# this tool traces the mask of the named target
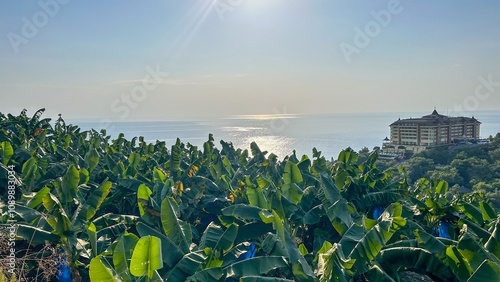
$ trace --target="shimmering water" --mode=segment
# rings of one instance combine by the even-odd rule
[[[249,149],[250,142],[255,141],[261,149],[274,153],[281,158],[292,153],[295,148],[299,156],[303,154],[312,155],[312,148],[315,147],[319,150],[328,158],[337,157],[339,152],[348,147],[359,150],[365,147],[372,149],[376,146],[381,146],[384,138],[390,134],[389,125],[399,118],[418,117],[429,113],[362,113],[358,114],[301,115],[243,116],[182,121],[115,122],[107,127],[107,133],[114,138],[120,133],[124,133],[126,138],[130,139],[135,136],[143,136],[147,142],[166,141],[168,145],[173,144],[178,136],[182,142],[200,146],[208,139],[209,133],[213,133],[217,145],[221,139],[227,142],[232,142],[235,148]],[[500,111],[482,111],[469,114],[482,122],[481,129],[481,137],[485,138],[500,131]],[[100,128],[101,122],[71,120],[70,122],[77,124],[84,129]]]

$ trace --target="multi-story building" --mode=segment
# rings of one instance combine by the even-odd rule
[[[391,134],[390,139],[386,138],[383,148],[384,153],[403,153],[406,151],[411,151],[415,153],[422,151],[429,147],[442,146],[450,145],[461,140],[466,141],[470,141],[479,139],[480,133],[480,122],[473,117],[451,117],[439,114],[435,109],[430,115],[426,115],[420,118],[399,119],[390,125]]]

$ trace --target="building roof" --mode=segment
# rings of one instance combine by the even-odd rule
[[[473,117],[451,117],[444,115],[439,114],[435,109],[430,115],[426,115],[419,118],[399,119],[391,124],[391,126],[396,125],[413,124],[417,124],[427,126],[435,126],[439,124],[448,123],[473,123],[482,124]]]
[[[447,116],[439,114],[435,108],[434,110],[430,115],[426,115],[421,118],[423,119],[427,119],[446,118]]]

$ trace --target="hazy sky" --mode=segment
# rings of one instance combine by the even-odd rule
[[[23,107],[32,111],[45,106],[50,117],[60,113],[66,118],[157,119],[180,119],[200,116],[286,113],[290,114],[356,112],[431,111],[435,105],[442,112],[449,110],[500,110],[500,0],[475,1],[455,0],[442,1],[304,0],[187,0],[138,1],[126,0],[91,1],[61,0],[19,1],[0,0],[0,112],[18,113]]]

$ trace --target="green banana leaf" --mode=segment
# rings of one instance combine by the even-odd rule
[[[487,250],[479,240],[477,236],[471,232],[464,226],[462,229],[462,233],[457,244],[457,248],[467,261],[473,270],[477,269],[483,262],[484,260],[488,260],[492,261],[500,266],[500,260],[493,254]]]
[[[100,282],[117,281],[117,280],[114,276],[111,269],[106,266],[102,261],[103,257],[100,255],[91,260],[89,268],[89,273],[91,281],[96,282]]]
[[[399,270],[410,269],[414,269],[431,277],[438,278],[441,280],[452,279],[454,276],[449,267],[439,258],[434,254],[425,249],[412,247],[394,247],[396,248],[383,249],[380,253],[377,259],[384,271],[392,277],[396,277]]]
[[[261,215],[260,217],[259,213],[262,209],[258,207],[249,205],[241,204],[235,204],[237,205],[232,205],[223,209],[222,210],[223,215],[228,216],[233,216],[242,218],[247,219],[261,220]]]
[[[98,151],[95,149],[91,149],[93,150],[90,150],[86,153],[84,158],[86,163],[87,164],[89,173],[93,173],[91,172],[95,169],[99,162],[100,158]]]
[[[468,282],[474,282],[495,281],[500,281],[500,269],[499,265],[493,262],[485,260],[476,270],[467,281]]]
[[[353,201],[357,207],[361,210],[365,210],[371,207],[378,206],[385,206],[391,203],[397,202],[404,198],[404,196],[396,192],[392,191],[381,191],[377,192],[372,192],[362,196],[363,197],[353,200]]]
[[[462,218],[461,221],[462,222],[467,225],[468,229],[472,230],[477,236],[483,240],[483,242],[487,242],[490,238],[492,234],[487,230],[480,226],[475,222],[471,220],[468,218]]]
[[[442,242],[432,235],[422,230],[418,229],[414,231],[415,236],[418,242],[418,246],[428,251],[441,257],[443,257],[445,254],[447,246]]]
[[[267,256],[265,257],[258,257],[252,258],[232,264],[224,269],[226,273],[226,277],[231,277],[238,278],[246,276],[258,276],[262,274],[265,274],[272,270],[279,268],[288,267],[288,265],[284,258],[279,256]]]
[[[246,188],[246,192],[249,202],[250,206],[255,206],[263,209],[267,209],[268,205],[263,194],[262,188],[260,187],[254,189],[249,187]]]
[[[162,257],[164,262],[168,267],[172,267],[183,257],[185,253],[174,243],[166,236],[156,229],[149,226],[142,222],[139,222],[136,227],[138,232],[141,237],[152,236],[156,236],[154,237],[160,238],[162,247],[161,252],[162,250]]]
[[[334,227],[340,235],[344,235],[347,230],[353,223],[346,200],[341,196],[339,189],[335,185],[330,175],[326,171],[316,168],[315,170],[319,173],[320,177],[321,186],[324,192],[325,198],[322,202],[328,217],[332,223]]]
[[[447,254],[446,262],[450,267],[453,272],[457,278],[461,281],[466,281],[470,277],[473,272],[470,266],[460,252],[455,246],[451,246],[446,249],[446,256]]]
[[[135,247],[131,258],[130,267],[130,273],[137,277],[141,277],[145,275],[153,279],[154,271],[163,268],[163,263],[161,249],[161,241],[158,237],[150,236],[140,238]]]
[[[240,282],[292,282],[295,280],[290,280],[288,279],[271,277],[259,276],[246,276],[240,278]]]
[[[234,224],[229,225],[229,226],[224,232],[220,226],[218,226],[212,222],[209,225],[202,236],[199,247],[201,249],[210,248],[213,250],[219,250],[225,253],[231,249],[238,233],[238,225]]]
[[[195,273],[195,274],[191,276],[186,279],[186,282],[210,281],[221,281],[222,277],[224,276],[224,272],[221,267],[213,267],[215,268],[210,268],[204,269]]]
[[[167,273],[166,277],[166,281],[181,282],[186,281],[187,277],[192,276],[200,270],[201,266],[205,261],[207,259],[207,255],[204,250],[198,250],[200,251],[191,252],[187,254]]]
[[[461,202],[458,204],[458,208],[466,215],[477,224],[480,226],[482,226],[484,222],[483,217],[482,211],[478,208],[473,205],[466,202]]]
[[[149,201],[149,197],[152,193],[152,191],[146,185],[142,184],[138,187],[137,194],[137,201],[141,217],[144,216],[145,212],[143,207],[143,203],[141,200],[141,199],[146,201],[147,202]]]
[[[86,225],[87,234],[90,242],[92,254],[93,257],[97,257],[98,253],[97,252],[97,241],[96,228],[94,224],[90,222]]]
[[[377,224],[370,229],[365,231],[364,227],[354,224],[346,233],[341,240],[340,243],[344,252],[349,254],[348,257],[356,260],[355,265],[358,271],[364,272],[368,270],[365,265],[374,259],[390,239],[394,233],[406,224],[406,220],[401,217],[402,207],[398,202],[390,205],[384,212],[379,219]],[[343,245],[347,243],[349,247]]]
[[[139,239],[135,234],[127,233],[122,236],[118,241],[113,251],[113,262],[115,269],[117,272],[117,276],[123,281],[132,281],[131,276],[129,264],[128,260],[132,258],[133,251]]]
[[[496,223],[495,223],[493,231],[491,234],[491,236],[488,240],[485,245],[485,249],[487,250],[494,255],[499,259],[500,259],[500,219],[497,219]]]
[[[12,146],[9,141],[4,141],[0,143],[0,151],[2,158],[2,163],[5,165],[7,165],[9,161],[14,154],[14,151]]]
[[[43,197],[43,204],[49,213],[53,215],[54,218],[47,218],[47,221],[52,227],[59,236],[64,236],[65,232],[71,229],[71,222],[69,218],[61,204],[56,196],[49,193]]]
[[[17,231],[16,235],[30,242],[34,245],[43,244],[47,241],[50,242],[59,242],[60,237],[50,232],[37,227],[27,225],[23,224],[17,224]]]
[[[317,205],[305,213],[302,219],[303,223],[306,224],[311,225],[319,223],[321,219],[321,216],[327,215],[322,205]]]
[[[497,219],[498,216],[491,204],[484,202],[486,201],[481,201],[480,204],[480,209],[482,213],[483,219],[485,221],[493,220]]]
[[[249,248],[252,244],[248,242],[243,242],[235,246],[225,254],[224,255],[222,259],[223,263],[222,263],[221,267],[225,267],[237,260],[243,254],[248,252]]]
[[[188,240],[192,235],[190,234],[191,232],[189,225],[182,225],[180,220],[179,220],[176,212],[178,209],[177,205],[175,201],[172,197],[169,197],[164,199],[161,205],[161,220],[163,227],[165,233],[169,239],[185,253],[189,252]]]
[[[318,277],[320,281],[324,282],[329,281],[335,281],[344,282],[348,281],[349,275],[351,272],[350,270],[353,266],[355,259],[345,258],[339,244],[330,244],[329,242],[325,241],[316,258],[317,262],[317,268],[315,269],[315,273]]]
[[[36,210],[29,207],[27,207],[23,205],[15,204],[15,207],[14,212],[20,216],[25,222],[30,223],[34,222],[35,220],[41,218],[42,214]]]
[[[26,205],[27,206],[32,209],[36,207],[41,203],[43,202],[43,198],[49,193],[50,193],[50,188],[46,187],[44,187],[35,194],[35,196],[30,199]]]
[[[105,179],[98,188],[92,190],[90,194],[85,201],[78,215],[78,220],[85,221],[91,219],[96,213],[99,208],[109,193],[112,185],[113,184]]]
[[[80,179],[80,175],[78,169],[76,169],[76,167],[72,165],[68,169],[66,173],[63,177],[61,185],[61,194],[62,192],[61,198],[65,204],[66,203],[72,202],[78,192],[78,186]]]

